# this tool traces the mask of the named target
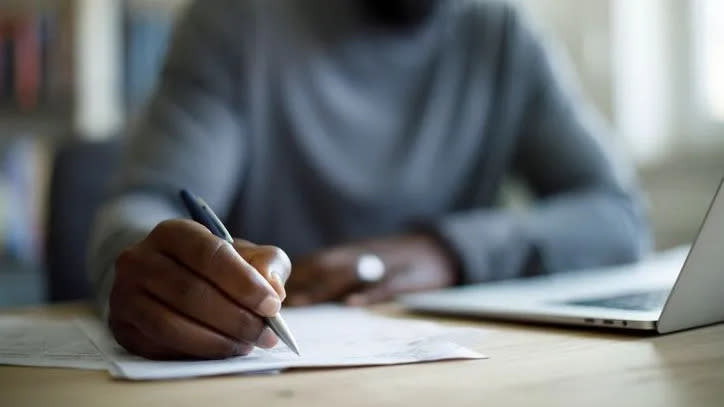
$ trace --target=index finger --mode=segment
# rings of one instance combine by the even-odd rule
[[[277,314],[281,306],[280,298],[266,279],[252,266],[242,258],[230,244],[214,235],[200,223],[186,219],[175,219],[162,222],[149,234],[149,240],[161,252],[185,265],[194,272],[210,282],[240,305],[261,316],[273,316]]]

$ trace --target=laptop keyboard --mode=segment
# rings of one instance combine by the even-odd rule
[[[662,307],[667,298],[669,293],[669,289],[644,292],[639,292],[609,297],[595,299],[575,300],[566,302],[569,304],[610,308],[638,311],[645,311],[654,310]]]

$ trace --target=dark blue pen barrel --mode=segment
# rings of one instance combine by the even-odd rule
[[[181,199],[189,214],[193,220],[201,224],[211,231],[215,236],[224,238],[224,234],[216,226],[214,222],[199,205],[197,200],[193,194],[185,189],[182,189],[179,193]]]

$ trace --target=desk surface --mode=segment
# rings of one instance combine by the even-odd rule
[[[200,406],[342,406],[397,405],[445,407],[451,405],[593,405],[684,406],[724,405],[724,324],[662,336],[646,336],[589,330],[443,319],[445,323],[471,323],[489,330],[489,334],[474,348],[492,357],[488,360],[443,362],[386,367],[298,370],[271,376],[236,377],[232,376],[161,382],[132,382],[113,380],[106,372],[66,369],[0,366],[0,405],[7,407],[22,406],[115,406],[119,405]],[[31,313],[62,318],[87,314],[90,310],[82,304],[66,305],[15,311],[11,313]],[[402,315],[402,311],[394,307],[384,306],[376,309],[387,315]]]

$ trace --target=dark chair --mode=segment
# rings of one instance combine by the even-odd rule
[[[53,162],[49,197],[50,201],[47,227],[46,245],[47,299],[52,302],[81,299],[90,297],[91,293],[86,271],[86,246],[88,241],[91,223],[96,210],[100,204],[112,171],[118,160],[119,152],[119,143],[115,137],[112,141],[93,142],[85,141],[75,141],[62,146],[55,155]]]

